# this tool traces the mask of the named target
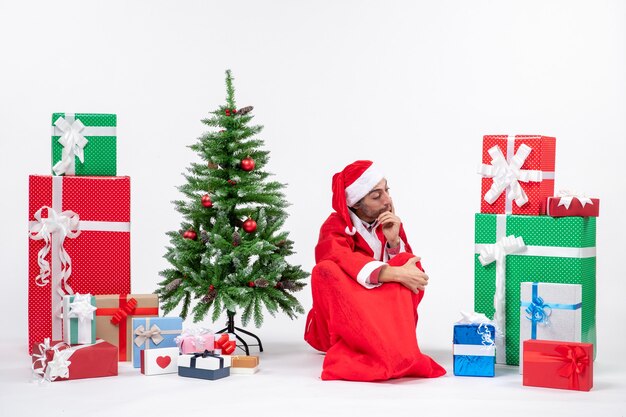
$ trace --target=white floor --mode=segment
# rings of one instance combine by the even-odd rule
[[[29,359],[22,344],[9,340],[1,340],[0,348],[0,417],[32,416],[139,417],[172,416],[211,416],[228,417],[238,415],[273,416],[306,416],[349,415],[401,416],[447,415],[470,416],[509,415],[540,416],[626,416],[626,364],[614,358],[598,359],[594,365],[594,389],[590,392],[581,392],[523,387],[516,367],[497,367],[495,378],[472,378],[452,376],[450,351],[422,349],[441,363],[450,373],[446,376],[434,380],[404,379],[381,383],[361,383],[338,381],[321,381],[319,377],[323,356],[302,343],[266,340],[261,359],[261,371],[254,375],[235,375],[222,380],[210,381],[182,378],[176,375],[144,376],[127,363],[120,364],[119,376],[115,377],[59,382],[42,385],[31,382]]]

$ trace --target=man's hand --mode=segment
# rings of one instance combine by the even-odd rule
[[[429,276],[419,269],[415,264],[422,258],[418,257],[413,257],[407,261],[403,266],[387,266],[382,269],[379,275],[379,282],[397,282],[403,285],[414,293],[418,293],[420,290],[423,291],[428,283]]]
[[[378,222],[380,223],[385,237],[391,248],[397,247],[400,243],[399,233],[401,221],[399,217],[395,215],[395,211],[392,202],[391,207],[391,211],[387,211],[380,214],[378,218]]]

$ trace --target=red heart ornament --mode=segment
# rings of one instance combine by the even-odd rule
[[[163,369],[165,369],[171,362],[171,357],[169,356],[158,356],[156,359],[156,361],[157,365]]]

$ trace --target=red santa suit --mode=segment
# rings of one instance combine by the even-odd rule
[[[445,374],[445,370],[431,358],[421,353],[416,339],[417,308],[424,294],[421,290],[417,295],[399,283],[391,282],[381,284],[376,281],[380,268],[385,265],[402,266],[413,256],[404,229],[400,227],[400,246],[394,250],[389,248],[382,230],[377,224],[367,225],[347,208],[367,194],[383,177],[379,170],[369,161],[357,161],[333,177],[333,207],[336,212],[331,214],[321,227],[319,240],[315,250],[316,262],[311,278],[313,306],[307,317],[304,339],[315,349],[326,352],[321,376],[322,380],[334,380],[377,381],[403,377],[437,377]]]

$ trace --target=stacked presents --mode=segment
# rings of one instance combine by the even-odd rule
[[[142,351],[169,348],[173,353],[169,363],[177,363],[179,349],[176,338],[182,334],[182,319],[178,317],[159,317],[158,295],[131,294],[130,259],[130,177],[116,176],[116,114],[54,113],[52,119],[52,168],[54,175],[32,175],[29,179],[29,300],[28,304],[29,344],[33,358],[33,368],[45,381],[117,375],[119,361],[132,361],[135,368],[141,367]],[[154,360],[163,365],[167,360],[158,357]]]
[[[509,136],[495,135],[483,137],[483,163],[478,171],[482,175],[481,210],[475,217],[475,261],[474,304],[475,310],[493,318],[493,321],[473,323],[476,329],[482,324],[495,324],[495,362],[510,365],[520,365],[524,384],[572,389],[589,390],[592,384],[592,366],[596,340],[595,313],[595,225],[600,201],[566,192],[554,196],[555,138],[543,136]]]

